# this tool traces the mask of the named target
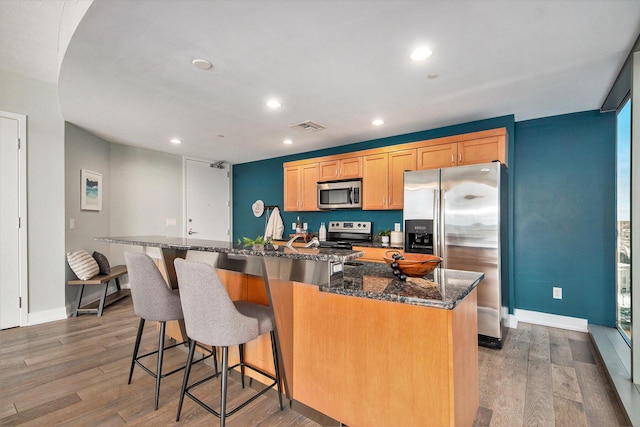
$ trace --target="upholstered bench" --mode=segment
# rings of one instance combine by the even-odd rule
[[[75,279],[68,281],[68,285],[74,285],[79,286],[73,312],[72,317],[77,317],[78,313],[96,313],[98,318],[101,316],[104,308],[130,295],[129,289],[121,289],[119,278],[127,273],[127,269],[126,265],[119,265],[110,268],[109,274],[100,274],[86,280]],[[81,308],[81,301],[85,285],[102,285],[102,292],[100,301],[93,302]],[[108,286],[111,280],[115,280],[117,291],[107,296]]]

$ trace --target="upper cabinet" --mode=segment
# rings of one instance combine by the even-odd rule
[[[403,177],[404,171],[416,170],[416,149],[409,149],[407,150],[398,150],[393,152],[372,154],[363,157],[363,185],[362,210],[396,210],[403,209]]]
[[[284,165],[284,211],[313,211],[318,210],[317,205],[317,184],[319,176],[319,168],[318,163],[308,163],[304,164],[291,166]]]
[[[428,169],[434,169],[455,166],[457,165],[458,151],[458,143],[447,143],[449,144],[444,144],[422,147],[417,149],[417,170]]]
[[[486,163],[497,160],[506,165],[507,152],[506,147],[506,132],[504,128],[494,130],[478,132],[426,141],[423,141],[423,146],[417,148],[417,170]]]
[[[319,162],[319,175],[320,173],[319,181],[325,181],[346,179],[361,178],[362,176],[362,157],[356,157],[338,158],[330,160]]]
[[[507,165],[507,136],[506,127],[488,130],[361,151],[284,163],[284,211],[310,211],[317,210],[317,181],[323,181],[362,178],[362,210],[403,210],[403,171],[450,167],[499,161]]]
[[[458,143],[458,165],[466,165],[492,162],[497,160],[506,165],[506,139],[505,135],[473,139],[464,141]]]

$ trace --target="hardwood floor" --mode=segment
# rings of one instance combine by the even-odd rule
[[[0,425],[50,426],[59,425],[71,426],[168,425],[216,425],[218,420],[191,401],[185,400],[180,423],[174,423],[182,377],[181,372],[162,380],[159,411],[153,411],[154,379],[136,367],[131,385],[127,385],[128,369],[139,318],[134,315],[130,298],[108,308],[100,319],[90,315],[34,326],[0,331]],[[627,425],[626,421],[587,334],[520,323],[518,329],[509,331],[503,350],[479,349],[480,379],[480,407],[475,426],[608,426]],[[282,413],[273,397],[262,396],[228,420],[228,426],[319,426],[315,422],[295,412],[286,405]],[[141,347],[151,352],[157,344],[157,335],[153,322],[148,322]],[[170,368],[184,362],[186,354],[179,350],[171,350],[165,357],[165,367]],[[249,391],[243,391],[238,382],[230,381],[230,406],[241,400]],[[214,403],[219,392],[217,383],[209,382],[202,391]],[[209,372],[210,367],[200,364],[193,367],[193,378]]]

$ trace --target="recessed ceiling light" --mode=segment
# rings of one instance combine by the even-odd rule
[[[430,74],[426,76],[428,77],[426,78],[431,79],[436,79],[440,76],[437,74]]]
[[[276,99],[271,99],[267,101],[266,104],[269,108],[275,109],[281,107],[281,103]]]
[[[210,62],[204,59],[200,59],[198,58],[192,60],[192,64],[196,67],[203,70],[208,70],[212,68],[213,66]]]
[[[421,61],[425,60],[431,56],[432,56],[433,52],[429,49],[426,47],[422,46],[417,48],[411,53],[410,58],[414,61]]]
[[[181,140],[177,138],[174,138],[170,140],[171,143],[176,144],[181,144],[182,142]]]
[[[293,144],[293,141],[289,139],[285,139],[283,142],[283,144],[289,145]]]
[[[384,122],[382,119],[377,119],[372,121],[372,125],[376,126],[380,126],[385,123]]]

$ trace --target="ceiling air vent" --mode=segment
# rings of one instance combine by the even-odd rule
[[[306,133],[310,133],[318,131],[325,129],[325,127],[311,121],[306,121],[296,124],[291,125],[288,127],[293,128],[299,130]]]

